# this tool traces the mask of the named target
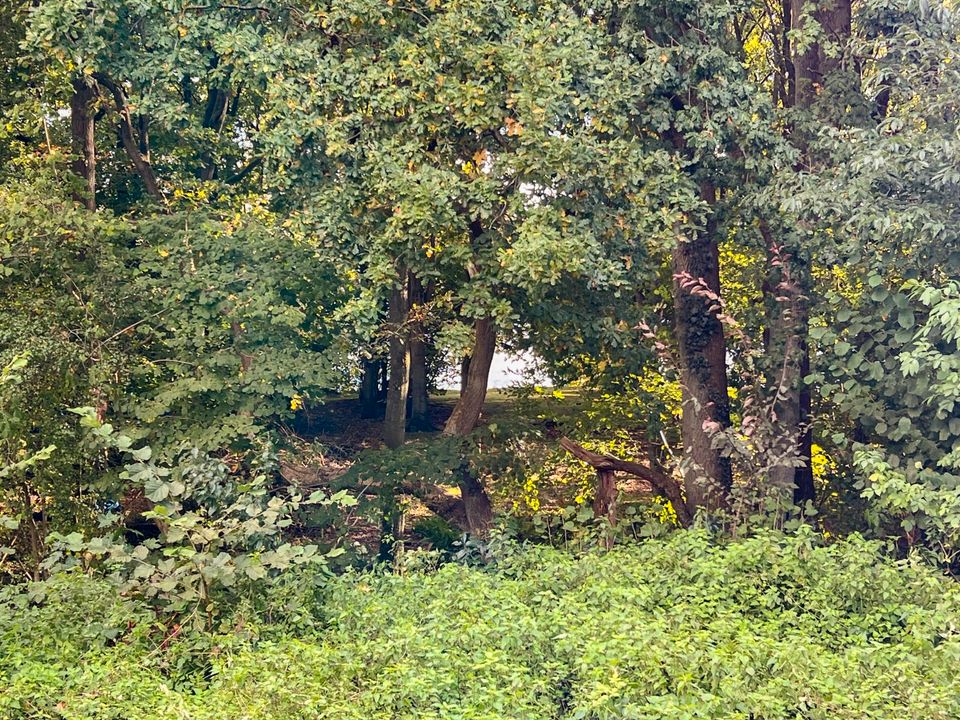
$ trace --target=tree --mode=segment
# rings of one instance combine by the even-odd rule
[[[901,521],[911,543],[924,539],[914,534],[915,527],[929,528],[930,541],[949,556],[957,545],[946,529],[957,475],[949,453],[956,447],[959,424],[949,425],[957,401],[953,390],[956,353],[944,308],[950,305],[960,261],[958,254],[956,188],[960,175],[942,160],[954,153],[958,77],[952,63],[958,29],[957,15],[942,4],[914,8],[884,3],[868,3],[854,13],[850,41],[842,63],[828,79],[811,112],[818,131],[809,135],[806,168],[781,179],[782,211],[804,227],[822,277],[812,318],[811,384],[839,417],[830,440],[840,456],[852,454],[868,495],[879,498],[884,514]],[[906,498],[912,494],[930,499],[911,504]]]
[[[623,261],[612,251],[631,242],[641,216],[649,226],[662,224],[640,192],[643,183],[663,159],[640,159],[632,143],[615,139],[629,103],[630,83],[618,84],[634,70],[612,52],[601,28],[562,5],[461,1],[435,7],[388,7],[361,13],[357,3],[346,2],[330,8],[326,31],[337,35],[338,43],[321,49],[322,63],[296,52],[284,73],[298,80],[270,86],[271,102],[283,109],[283,118],[269,118],[257,142],[273,149],[284,176],[287,203],[299,203],[315,222],[316,233],[337,237],[363,273],[363,300],[356,307],[370,307],[388,294],[394,299],[389,325],[409,338],[409,301],[402,296],[411,280],[434,288],[432,307],[450,309],[438,334],[461,339],[463,352],[471,357],[464,391],[444,432],[466,438],[479,421],[497,334],[526,313],[528,296],[573,275],[598,284],[622,273]],[[406,355],[397,341],[390,371],[403,383]],[[483,531],[489,523],[489,503],[484,497],[473,528]],[[388,413],[390,428],[401,427],[402,404],[394,400]],[[476,481],[461,481],[464,499],[483,495]],[[321,46],[326,36],[311,36]],[[391,429],[392,445],[400,435]]]
[[[723,506],[732,484],[731,464],[713,436],[729,427],[730,415],[727,381],[728,346],[721,317],[723,292],[720,286],[719,247],[726,233],[742,218],[737,213],[753,183],[763,178],[776,137],[769,120],[769,105],[756,95],[742,65],[742,49],[732,31],[742,7],[739,3],[674,4],[665,14],[662,4],[650,2],[624,4],[613,2],[602,8],[608,27],[622,52],[635,60],[643,71],[640,81],[643,92],[631,116],[631,131],[650,151],[668,154],[683,191],[670,197],[668,207],[677,214],[670,241],[673,306],[673,328],[683,396],[682,432],[684,456],[681,465],[689,513],[702,509],[712,510]]]

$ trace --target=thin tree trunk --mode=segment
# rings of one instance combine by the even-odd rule
[[[227,91],[212,86],[208,88],[207,99],[202,125],[206,129],[215,131],[219,136],[227,117],[229,97]],[[201,160],[200,177],[203,181],[213,180],[217,174],[217,165],[211,149],[207,149],[203,152]]]
[[[469,374],[470,360],[470,356],[466,356],[461,360],[460,367],[460,395],[462,396],[467,386],[467,379]]]
[[[474,343],[470,359],[469,368],[462,394],[444,428],[444,433],[448,435],[467,435],[475,428],[481,413],[486,394],[489,374],[496,346],[496,330],[494,322],[491,318],[483,318],[476,321],[474,329]]]
[[[609,469],[597,469],[597,486],[592,505],[593,514],[595,518],[606,518],[611,528],[615,528],[617,524],[617,500],[618,490],[615,471]],[[607,543],[608,548],[612,546],[613,536],[608,534]]]
[[[162,201],[162,194],[152,167],[149,161],[140,151],[140,143],[135,139],[129,105],[124,91],[121,86],[102,73],[95,73],[94,76],[99,83],[110,91],[113,96],[117,113],[119,118],[118,133],[124,149],[142,180],[148,193],[156,200]]]
[[[252,366],[253,356],[246,352],[242,349],[244,332],[241,322],[237,320],[231,320],[231,333],[235,349],[240,360],[240,368],[241,374],[247,373]]]
[[[801,434],[798,446],[798,453],[805,463],[796,469],[795,478],[794,503],[800,507],[808,501],[816,502],[816,488],[814,482],[812,462],[813,433],[811,423],[812,418],[811,409],[812,397],[810,387],[805,383],[801,383],[799,398],[800,424]],[[810,374],[810,357],[808,345],[806,341],[808,328],[805,326],[802,331],[801,362],[800,374],[802,379]]]
[[[364,359],[362,363],[362,369],[360,391],[360,418],[368,419],[376,417],[378,413],[380,361],[372,359]]]
[[[409,338],[410,360],[409,416],[408,427],[415,432],[431,429],[428,413],[428,398],[426,356],[426,344],[424,339],[423,304],[426,298],[426,292],[419,278],[411,273],[410,282],[410,301],[411,317]]]
[[[87,209],[96,210],[96,163],[94,110],[92,106],[99,94],[96,82],[90,76],[80,76],[72,81],[74,91],[70,99],[71,117],[71,132],[72,150],[76,158],[72,164],[72,171],[86,182],[86,193],[74,195],[76,200],[84,204]]]
[[[483,318],[476,321],[474,343],[465,384],[460,397],[442,432],[448,436],[465,437],[471,433],[478,423],[485,399],[489,374],[496,346],[496,327],[492,318]],[[472,472],[465,447],[459,471],[458,481],[469,530],[473,535],[486,536],[492,525],[492,505],[482,485]]]
[[[682,397],[681,430],[685,456],[681,464],[688,511],[693,516],[701,508],[709,510],[723,507],[732,484],[731,464],[712,443],[712,433],[729,427],[729,402],[727,394],[726,349],[723,328],[717,316],[717,305],[720,297],[719,252],[715,227],[709,222],[707,228],[688,239],[680,238],[672,254],[675,324],[681,373]],[[716,201],[713,187],[703,187],[702,194],[709,203]]]
[[[410,356],[406,325],[409,307],[408,287],[406,277],[406,271],[402,271],[400,285],[392,290],[389,304],[388,321],[390,336],[389,372],[390,372],[383,429],[383,439],[388,448],[400,447],[405,441],[407,399],[409,385]]]
[[[775,357],[783,360],[783,373],[773,379],[777,383],[774,407],[778,424],[782,429],[787,442],[793,443],[797,467],[782,466],[771,471],[771,481],[782,486],[792,484],[794,503],[799,504],[815,500],[816,494],[812,470],[811,396],[802,379],[809,374],[808,323],[813,286],[808,264],[799,254],[803,251],[798,247],[787,271],[794,276],[788,287],[773,287],[774,294],[786,300],[767,304],[773,311],[770,316],[770,345]],[[792,74],[793,102],[795,107],[808,110],[813,107],[826,84],[828,76],[840,69],[841,56],[826,53],[820,43],[813,43],[800,52],[790,47],[788,74]],[[793,0],[785,8],[790,27],[801,32],[811,14],[828,39],[843,44],[851,35],[852,8],[850,0],[836,0],[814,6],[801,0]],[[808,163],[806,139],[801,131],[797,136],[802,153],[801,163]],[[769,249],[771,243],[766,230],[762,228]]]
[[[798,258],[792,256],[776,242],[770,229],[764,221],[759,225],[767,246],[769,275],[765,287],[767,319],[765,331],[766,341],[766,372],[769,378],[772,401],[772,422],[776,432],[776,447],[772,449],[780,456],[780,463],[770,469],[768,478],[772,486],[789,491],[792,498],[797,493],[797,462],[802,460],[800,454],[804,423],[801,411],[802,368],[804,364],[807,301],[802,284],[803,269]]]

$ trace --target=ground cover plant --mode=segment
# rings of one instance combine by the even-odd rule
[[[957,718],[955,578],[960,566],[960,11],[953,0],[55,0],[0,1],[0,718],[300,717],[421,718]]]
[[[353,573],[273,599],[275,618],[235,611],[232,628],[200,638],[158,631],[156,616],[138,602],[120,600],[104,582],[76,574],[57,577],[31,589],[31,597],[5,593],[0,624],[0,677],[6,689],[1,706],[6,717],[281,718],[842,718],[957,717],[960,695],[955,668],[960,647],[956,585],[919,561],[893,561],[878,543],[855,538],[826,546],[810,531],[791,536],[766,531],[746,540],[721,543],[704,532],[694,531],[611,551],[577,556],[555,549],[501,544],[491,565],[480,567],[455,563],[391,573]],[[96,625],[79,620],[96,615]]]

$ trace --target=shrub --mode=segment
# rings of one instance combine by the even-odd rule
[[[960,716],[960,682],[954,670],[960,651],[957,623],[960,596],[953,583],[919,562],[888,560],[879,545],[856,538],[825,547],[808,531],[790,537],[771,533],[723,545],[703,533],[687,531],[637,546],[577,557],[549,548],[513,548],[486,569],[449,564],[435,572],[398,574],[354,573],[333,580],[309,608],[323,630],[257,641],[230,636],[205,636],[210,671],[189,688],[174,685],[167,656],[181,639],[147,648],[131,630],[108,643],[82,632],[52,655],[49,644],[33,645],[31,634],[55,634],[62,625],[77,623],[77,602],[93,616],[111,618],[118,604],[97,593],[23,604],[13,614],[1,613],[3,709],[8,717],[147,718],[517,718],[641,718],[844,719]],[[50,581],[62,588],[91,581],[70,577]],[[31,624],[42,615],[46,627]]]

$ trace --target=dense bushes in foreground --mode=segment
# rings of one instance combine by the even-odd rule
[[[960,657],[960,592],[926,565],[886,560],[878,545],[855,538],[824,547],[811,534],[760,536],[720,546],[699,532],[681,532],[666,540],[577,558],[553,549],[506,549],[492,565],[478,569],[450,563],[435,571],[410,570],[401,575],[362,573],[332,579],[318,590],[307,577],[287,576],[256,614],[238,608],[227,631],[177,634],[175,626],[116,594],[102,582],[80,576],[58,578],[30,588],[5,588],[0,613],[0,716],[7,718],[391,718],[758,718],[955,718],[960,716],[960,679],[954,670]]]

